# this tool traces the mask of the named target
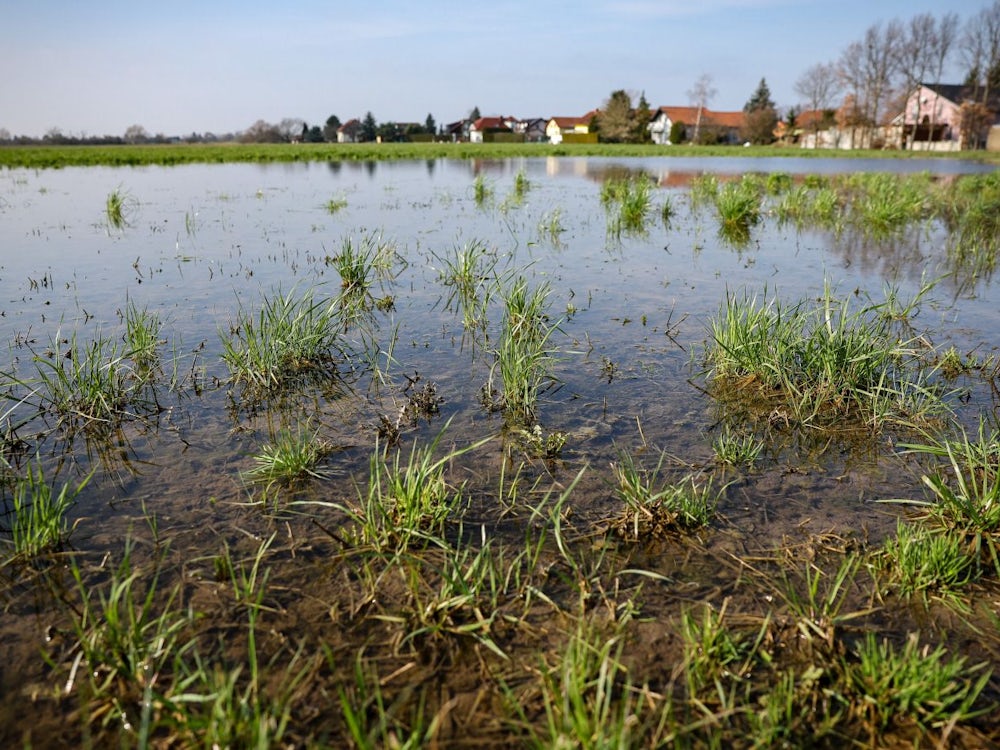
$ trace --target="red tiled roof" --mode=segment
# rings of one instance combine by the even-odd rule
[[[706,108],[701,108],[701,125],[738,128],[744,126],[744,112],[716,112]],[[660,106],[652,115],[653,120],[662,112],[673,122],[681,122],[687,125],[695,125],[698,120],[698,107],[690,106]]]
[[[479,131],[500,129],[509,130],[508,126],[505,123],[503,118],[499,117],[481,117],[472,124],[472,128],[473,128]]]

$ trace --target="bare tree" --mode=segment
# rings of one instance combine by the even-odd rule
[[[698,78],[691,89],[687,92],[689,99],[693,105],[697,107],[697,111],[693,141],[698,144],[699,140],[703,110],[706,109],[711,100],[717,95],[717,91],[713,85],[713,80],[710,74],[705,73]]]
[[[273,143],[280,142],[282,138],[277,126],[260,119],[244,131],[241,137],[242,142],[257,143]]]
[[[283,118],[278,125],[277,129],[281,137],[281,140],[285,142],[291,142],[293,138],[300,137],[306,124],[304,120],[300,118]]]
[[[895,63],[904,82],[904,102],[909,100],[920,84],[928,82],[928,77],[934,77],[934,82],[939,82],[954,43],[958,20],[957,15],[953,13],[945,14],[939,22],[932,14],[926,13],[914,16],[904,28],[895,50]],[[918,124],[920,104],[916,100],[916,110],[913,114],[914,128]],[[915,143],[915,139],[911,139],[911,146]],[[936,120],[936,110],[933,114]]]
[[[974,96],[984,103],[988,100],[992,89],[998,82],[994,79],[1000,75],[1000,0],[994,0],[993,4],[985,8],[967,21],[962,37],[961,46],[963,57],[968,73],[967,77],[974,89]]]
[[[149,142],[149,134],[142,125],[137,124],[133,124],[126,129],[123,139],[127,144],[137,144]]]
[[[811,110],[817,112],[830,108],[835,97],[842,90],[842,82],[838,74],[837,66],[833,62],[816,64],[807,69],[795,83],[793,90],[807,102]],[[814,135],[819,131],[820,117],[813,117],[813,129]]]
[[[874,128],[880,121],[883,106],[891,91],[894,78],[898,70],[898,56],[897,51],[903,36],[903,26],[897,19],[883,26],[881,22],[874,24],[867,29],[862,41],[850,44],[841,55],[840,66],[842,77],[853,93],[863,116],[865,128]]]

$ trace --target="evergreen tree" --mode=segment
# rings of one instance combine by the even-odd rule
[[[640,96],[638,104],[634,112],[633,123],[633,141],[637,143],[647,143],[651,141],[651,135],[648,126],[652,117],[651,109],[643,91]]]
[[[774,142],[774,131],[778,121],[776,108],[765,80],[763,77],[757,88],[744,107],[745,119],[741,134],[744,140],[756,144],[768,144]]]
[[[610,95],[598,117],[599,123],[599,133],[602,141],[616,143],[627,142],[631,140],[634,133],[631,96],[625,90],[616,90]]]
[[[337,132],[342,124],[339,118],[335,115],[331,115],[326,121],[322,131],[324,139],[328,142],[337,142]]]
[[[744,112],[748,113],[755,112],[762,109],[775,109],[775,104],[771,98],[771,94],[765,79],[762,78],[756,90],[744,107]]]
[[[364,142],[374,141],[376,139],[378,132],[376,121],[371,111],[368,111],[366,114],[361,126],[360,133],[360,140]]]
[[[429,134],[433,135],[436,134],[436,124],[435,120],[432,115],[433,114],[428,113],[424,126],[424,131]]]
[[[469,119],[472,121],[475,121],[481,118],[480,110],[478,106],[474,106],[469,115]]]

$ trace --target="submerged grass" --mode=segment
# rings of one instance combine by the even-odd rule
[[[726,490],[714,488],[712,479],[700,480],[692,475],[675,482],[666,482],[662,476],[663,455],[654,470],[647,471],[638,466],[630,454],[623,454],[612,467],[617,484],[616,492],[624,507],[612,526],[620,536],[631,541],[648,541],[674,533],[695,530],[708,524],[715,515],[717,505]]]
[[[298,291],[295,287],[287,293],[277,292],[262,299],[260,309],[255,315],[241,306],[228,334],[222,336],[222,359],[229,368],[231,383],[243,387],[246,397],[252,400],[264,398],[296,382],[318,378],[326,379],[335,377],[337,372],[337,355],[341,351],[340,320],[336,307],[328,301],[315,299],[313,290]]]
[[[484,400],[489,408],[502,411],[514,426],[532,425],[536,420],[537,403],[540,392],[546,385],[555,382],[551,371],[556,354],[550,340],[560,325],[549,321],[549,305],[550,285],[544,283],[532,288],[523,276],[519,276],[498,292],[505,302],[499,341],[494,351],[494,360],[488,380],[483,390]],[[502,385],[502,393],[496,386]]]
[[[646,224],[651,210],[652,194],[652,180],[645,175],[621,178],[616,177],[605,180],[601,190],[601,201],[607,213],[607,227],[608,235],[619,240],[622,235],[631,236],[643,234],[646,230]]]
[[[320,467],[320,463],[330,449],[329,445],[319,438],[317,431],[305,429],[301,426],[294,431],[287,429],[280,430],[274,440],[264,445],[258,453],[253,456],[254,466],[243,474],[244,479],[252,484],[263,485],[265,496],[278,484],[292,487],[310,478],[317,479],[325,478],[330,475]]]
[[[25,475],[15,482],[12,497],[9,541],[14,556],[20,558],[31,558],[49,551],[59,550],[69,537],[70,529],[66,516],[79,494],[89,481],[90,475],[72,489],[65,482],[58,492],[45,478],[42,467],[37,463],[28,465]]]
[[[707,374],[714,393],[722,399],[756,400],[767,415],[798,424],[831,428],[846,422],[877,433],[887,424],[920,424],[943,412],[944,407],[929,381],[929,368],[922,356],[926,347],[922,339],[900,337],[894,329],[893,300],[852,309],[848,300],[837,300],[828,287],[818,305],[810,306],[803,300],[788,307],[775,298],[763,302],[755,297],[730,295],[722,311],[711,323],[712,340],[706,353]]]

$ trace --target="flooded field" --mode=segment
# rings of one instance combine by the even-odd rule
[[[0,173],[0,327],[9,349],[0,363],[4,545],[0,737],[5,745],[465,747],[752,746],[906,746],[918,740],[959,747],[995,746],[1000,736],[988,715],[998,697],[1000,478],[998,433],[1000,296],[995,279],[999,185],[988,167],[942,160],[548,159],[12,170]]]

